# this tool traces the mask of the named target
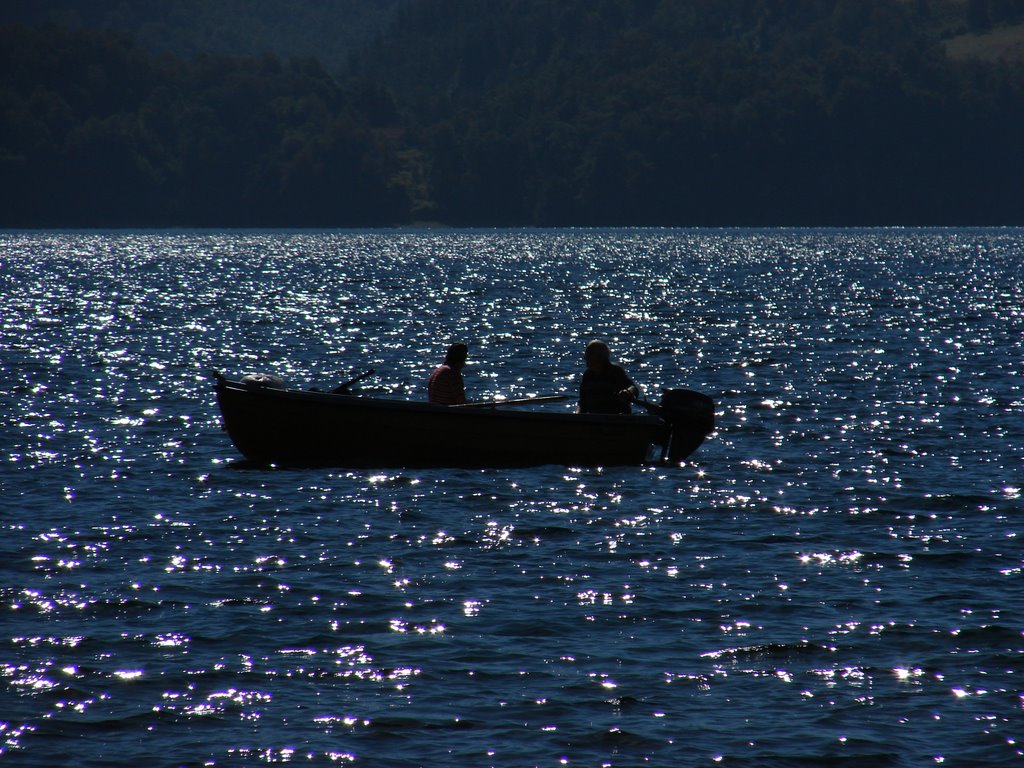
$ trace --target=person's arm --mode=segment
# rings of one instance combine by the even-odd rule
[[[453,380],[453,386],[455,390],[455,403],[453,404],[463,405],[467,403],[464,381],[461,372],[453,372],[452,376]]]
[[[588,412],[589,405],[587,392],[588,390],[588,373],[590,372],[585,370],[580,381],[578,403],[576,411],[578,413],[584,413]]]
[[[636,400],[640,394],[640,388],[629,376],[624,370],[620,368],[621,375],[621,379],[617,388],[617,397],[624,402],[631,402]]]

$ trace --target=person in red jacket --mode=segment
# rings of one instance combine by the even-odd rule
[[[468,356],[468,348],[466,344],[461,342],[456,342],[449,347],[443,363],[436,368],[430,375],[428,381],[428,399],[430,403],[442,405],[456,405],[467,403],[463,378],[461,371],[465,367]]]

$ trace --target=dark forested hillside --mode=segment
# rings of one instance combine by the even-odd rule
[[[438,218],[468,223],[601,224],[802,224],[993,223],[1022,221],[1024,89],[1021,66],[953,62],[946,57],[938,31],[950,23],[948,4],[883,0],[770,0],[661,2],[634,0],[492,0],[436,0],[411,8],[381,45],[365,55],[363,74],[378,76],[398,93],[425,148]],[[1002,4],[999,18],[1009,19],[1022,4]]]
[[[394,173],[395,153],[372,120],[381,110],[378,97],[371,92],[343,91],[316,60],[241,59],[202,56],[190,61],[155,57],[120,36],[57,29],[0,28],[0,114],[0,226],[322,226],[391,224],[409,215],[404,193],[387,182]]]
[[[198,54],[257,57],[270,53],[285,58],[316,58],[333,74],[343,69],[352,53],[360,49],[390,23],[401,0],[130,0],[4,0],[0,9],[0,22],[33,25],[48,23],[72,29],[126,33],[131,36],[145,49],[189,58]]]
[[[1024,224],[1024,61],[1001,55],[970,55],[989,40],[1011,40],[1024,19],[1022,0],[400,0],[390,25],[378,24],[341,68],[327,64],[323,40],[288,55],[284,26],[278,54],[256,57],[188,52],[161,54],[94,21],[115,3],[67,1],[68,7],[103,31],[7,24],[0,29],[0,173],[6,181],[0,202],[0,225],[364,225],[427,220],[466,225],[735,225]],[[303,3],[262,0],[251,5],[264,30],[274,13]],[[355,0],[307,4],[315,16],[331,6],[340,16]],[[136,30],[184,29],[152,18]],[[215,16],[233,0],[208,0]]]

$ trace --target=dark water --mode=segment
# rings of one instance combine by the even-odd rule
[[[1024,231],[648,231],[369,233],[0,234],[0,417],[0,762],[23,765],[656,766],[1021,765],[1024,746],[1024,513]],[[363,392],[419,399],[424,378],[453,335],[472,345],[467,385],[475,398],[572,392],[587,339],[602,336],[647,390],[685,385],[716,397],[720,429],[683,468],[319,471],[246,471],[219,426],[208,371],[273,371],[299,386],[330,387],[366,367],[379,371]]]

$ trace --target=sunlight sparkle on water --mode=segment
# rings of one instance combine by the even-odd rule
[[[68,743],[86,743],[98,763],[141,763],[158,753],[167,764],[341,763],[504,764],[526,754],[531,764],[652,765],[848,762],[941,763],[956,754],[993,766],[1020,758],[1012,728],[1023,706],[1014,658],[1024,646],[1019,519],[1024,442],[1019,416],[1024,336],[1024,237],[1019,230],[653,230],[2,233],[0,402],[8,419],[0,464],[6,509],[0,525],[0,596],[7,655],[0,665],[0,751],[33,768],[65,763]],[[576,393],[586,342],[602,337],[652,400],[665,388],[688,387],[715,397],[717,432],[681,467],[535,467],[492,470],[372,468],[258,469],[244,464],[221,427],[209,370],[275,372],[295,388],[327,390],[372,367],[358,394],[423,401],[427,377],[454,337],[470,343],[467,392],[479,400]],[[785,739],[774,720],[764,712],[785,712]],[[536,409],[572,410],[573,400]]]

